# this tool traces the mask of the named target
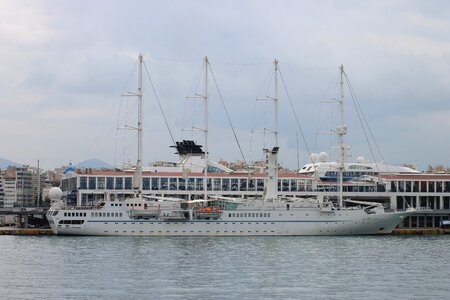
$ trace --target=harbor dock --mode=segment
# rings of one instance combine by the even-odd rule
[[[27,228],[7,227],[0,227],[0,235],[51,235],[53,234],[51,230],[52,229],[32,228]]]

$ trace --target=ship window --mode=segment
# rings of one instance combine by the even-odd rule
[[[67,215],[67,213],[64,213],[65,218]]]
[[[230,214],[229,212],[228,217],[231,217],[231,213]]]

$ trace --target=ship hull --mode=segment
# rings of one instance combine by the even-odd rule
[[[389,234],[400,223],[402,219],[411,214],[410,212],[400,212],[368,214],[361,210],[348,210],[325,212],[318,210],[301,210],[297,211],[271,211],[271,217],[261,218],[250,217],[244,218],[231,218],[231,212],[224,212],[223,218],[219,220],[190,220],[168,221],[154,219],[146,220],[138,220],[123,218],[116,219],[110,218],[101,220],[87,217],[83,219],[83,224],[60,224],[63,218],[51,216],[49,218],[53,233],[59,235],[135,236],[302,236],[325,235],[364,235]],[[249,212],[248,216],[260,215],[260,212]]]

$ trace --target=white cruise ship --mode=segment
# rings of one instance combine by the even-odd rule
[[[264,186],[263,197],[257,198],[231,198],[209,195],[205,183],[203,186],[204,194],[202,199],[186,199],[162,197],[148,195],[144,196],[142,192],[142,113],[140,110],[138,125],[138,157],[133,185],[137,194],[131,198],[116,198],[114,194],[106,194],[102,201],[93,206],[69,206],[61,199],[62,191],[58,188],[53,188],[49,195],[56,200],[46,215],[54,234],[63,235],[125,235],[148,236],[280,236],[303,235],[341,235],[388,234],[406,217],[414,213],[413,209],[386,212],[382,204],[347,200],[353,207],[345,207],[342,195],[342,167],[340,167],[341,186],[338,205],[322,197],[310,198],[278,197],[278,157],[279,147],[275,146],[271,150],[265,149],[267,175]],[[142,109],[142,69],[143,59],[140,55],[139,90],[136,94],[140,101],[139,109]],[[208,161],[207,146],[204,153],[206,164]],[[274,66],[276,76],[279,62],[275,61]],[[208,61],[205,57],[205,69],[207,74]],[[207,167],[204,167],[204,178],[207,178]],[[277,93],[275,93],[275,103],[277,104]],[[207,91],[204,97],[206,106]],[[207,134],[207,127],[203,130]]]
[[[268,161],[268,179],[264,199],[247,199],[214,197],[198,200],[185,200],[174,198],[163,198],[147,196],[120,200],[108,197],[93,207],[67,207],[60,201],[56,202],[48,212],[47,217],[54,234],[71,235],[126,235],[149,236],[221,236],[325,235],[388,234],[407,216],[413,213],[412,209],[400,212],[386,212],[381,204],[353,201],[358,206],[337,208],[330,202],[315,198],[280,198],[275,191],[277,179],[277,161],[278,149],[266,150]],[[56,189],[51,194],[59,194]]]

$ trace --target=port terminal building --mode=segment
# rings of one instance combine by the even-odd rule
[[[450,219],[450,175],[444,174],[435,174],[415,173],[413,174],[383,174],[376,176],[364,176],[345,181],[343,185],[343,191],[344,199],[348,199],[383,203],[386,209],[403,210],[409,207],[417,208],[417,214],[407,218],[399,224],[399,228],[412,228],[439,227],[442,221]],[[242,173],[224,172],[217,168],[208,166],[209,171],[206,180],[202,172],[172,172],[152,170],[143,172],[142,183],[143,194],[186,199],[194,199],[203,197],[205,180],[208,194],[212,195],[230,197],[257,197],[263,195],[266,177],[265,173]],[[72,170],[66,173],[62,179],[61,186],[67,203],[74,206],[90,206],[105,198],[108,194],[121,199],[134,196],[135,192],[132,186],[134,170],[106,170],[86,169],[84,170]],[[338,186],[336,180],[323,180],[295,172],[280,172],[278,179],[278,192],[281,197],[321,197],[333,200],[337,196]]]

